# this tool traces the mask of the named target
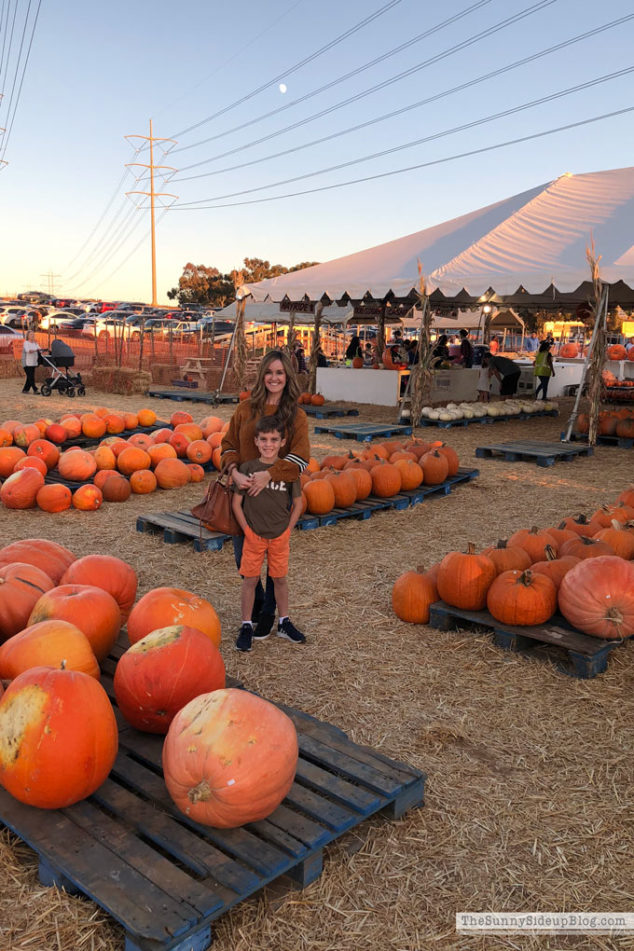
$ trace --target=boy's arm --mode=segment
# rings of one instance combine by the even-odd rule
[[[289,531],[294,528],[301,515],[301,511],[303,506],[303,502],[301,494],[293,499],[290,514],[288,529]]]
[[[245,534],[248,528],[248,526],[243,510],[243,496],[237,492],[233,492],[232,507],[233,513],[240,527]]]

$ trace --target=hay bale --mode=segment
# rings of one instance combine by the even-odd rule
[[[100,390],[107,392],[128,395],[136,393],[145,393],[152,381],[152,376],[150,372],[124,367],[119,367],[112,365],[94,366],[86,382]]]

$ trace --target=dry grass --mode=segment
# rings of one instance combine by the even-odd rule
[[[592,511],[632,481],[631,452],[599,446],[593,457],[542,469],[530,464],[478,459],[481,477],[451,494],[403,512],[385,512],[365,521],[294,534],[290,581],[292,614],[310,638],[301,650],[273,637],[244,656],[231,650],[239,618],[238,581],[230,549],[201,554],[134,531],[137,514],[189,506],[202,495],[202,487],[138,498],[91,513],[0,512],[3,539],[41,535],[58,540],[80,555],[97,550],[116,552],[136,566],[142,591],[166,583],[187,587],[209,597],[220,614],[224,632],[223,652],[228,672],[271,699],[283,701],[342,727],[353,739],[427,771],[427,805],[394,823],[372,818],[327,849],[322,877],[301,893],[278,882],[216,923],[214,949],[230,951],[382,951],[542,949],[633,949],[634,940],[602,936],[468,937],[454,933],[456,910],[578,910],[625,911],[631,908],[633,763],[632,744],[634,642],[616,649],[605,674],[586,682],[565,677],[550,664],[499,651],[486,634],[446,633],[397,622],[390,610],[390,587],[399,573],[474,541],[478,547],[529,524],[551,525],[567,513]],[[90,902],[38,886],[35,856],[7,832],[0,839],[0,948],[20,951],[123,950],[123,933]],[[557,440],[564,418],[426,432],[444,436],[469,466],[477,443],[518,437]],[[16,381],[0,382],[0,417],[34,418],[68,408],[62,401],[16,397]],[[151,404],[163,418],[188,404],[89,394],[80,405],[133,408]],[[314,455],[359,445],[320,434],[313,441]],[[394,422],[395,411],[363,406],[360,420]],[[208,413],[205,406],[192,403],[195,419]],[[231,406],[216,411],[226,419]]]

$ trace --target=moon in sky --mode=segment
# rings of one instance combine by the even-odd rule
[[[279,88],[280,93],[284,94],[287,92],[287,88],[286,84],[282,83],[280,83],[278,88]]]

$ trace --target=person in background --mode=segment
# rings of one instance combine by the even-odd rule
[[[291,531],[302,513],[302,494],[299,478],[290,482],[271,479],[258,495],[250,495],[247,487],[234,492],[232,507],[237,521],[245,534],[240,567],[242,577],[241,610],[242,624],[234,647],[241,652],[250,652],[254,638],[264,640],[267,635],[255,635],[252,618],[256,586],[260,583],[260,575],[265,556],[267,561],[267,572],[273,582],[279,617],[277,635],[295,644],[306,643],[305,635],[296,628],[288,615],[288,569]],[[258,457],[240,465],[239,472],[247,477],[261,471],[268,472],[279,460],[279,453],[286,442],[284,424],[275,416],[261,416],[256,423],[254,441]]]
[[[455,336],[451,336],[448,341],[448,352],[450,361],[455,364],[459,362],[460,358],[460,345]]]
[[[393,363],[408,364],[408,360],[401,329],[396,329],[393,333],[389,346],[391,351]]]
[[[488,351],[483,355],[482,362],[482,367],[489,370],[489,377],[495,376],[500,381],[500,395],[503,400],[516,394],[521,373],[521,369],[511,359],[497,355],[493,355]]]
[[[296,368],[297,372],[302,373],[307,373],[307,368],[303,346],[299,343],[297,343],[294,348],[294,355],[297,366]]]
[[[371,367],[376,362],[376,358],[374,350],[372,345],[369,341],[365,343],[363,353],[364,367]]]
[[[359,336],[354,334],[345,352],[345,358],[346,366],[352,366],[352,360],[358,357],[362,357],[361,345]]]
[[[329,363],[322,349],[321,344],[317,348],[317,357],[316,359],[317,367],[328,367]]]
[[[634,353],[634,337],[631,337],[626,345],[626,350],[628,354]]]
[[[499,341],[497,336],[493,336],[490,341],[489,346],[489,350],[492,355],[496,355],[499,350]]]
[[[540,344],[537,333],[533,331],[528,337],[525,337],[524,342],[523,349],[527,352],[536,352],[538,349]]]
[[[549,382],[550,378],[555,376],[553,361],[550,347],[547,341],[543,341],[540,346],[535,358],[534,365],[534,374],[538,380],[538,384],[535,390],[535,399],[539,398],[540,390],[542,393],[542,399],[546,401]]]
[[[479,371],[477,386],[478,397],[478,401],[488,403],[490,400],[490,379],[491,375],[490,368],[486,366],[483,358]]]
[[[418,350],[417,341],[410,339],[405,340],[405,350],[407,354],[409,366],[415,365],[418,361]]]
[[[250,398],[238,404],[221,444],[221,469],[230,475],[235,486],[250,496],[257,496],[271,481],[293,483],[306,468],[310,455],[307,415],[297,404],[300,391],[289,356],[281,350],[271,350],[263,357]],[[278,460],[267,469],[246,475],[239,471],[240,464],[259,458],[259,453],[254,441],[256,423],[260,417],[274,415],[284,424],[285,444],[281,447]],[[253,636],[257,640],[269,636],[275,617],[276,604],[272,579],[267,576],[265,590],[260,582],[256,587],[252,620],[257,622]],[[239,569],[241,561],[244,535],[233,537],[234,556]]]
[[[448,339],[446,334],[442,334],[437,340],[432,352],[432,368],[438,368],[441,364],[450,362],[450,357],[448,345]]]
[[[35,373],[38,363],[40,348],[35,339],[35,333],[32,331],[28,331],[23,345],[21,361],[25,373],[26,379],[22,392],[27,394],[32,388],[33,394],[38,394],[38,390],[35,383]]]
[[[469,335],[467,329],[461,329],[459,333],[460,339],[460,354],[458,362],[466,368],[472,368],[473,364],[473,347],[469,339]]]

